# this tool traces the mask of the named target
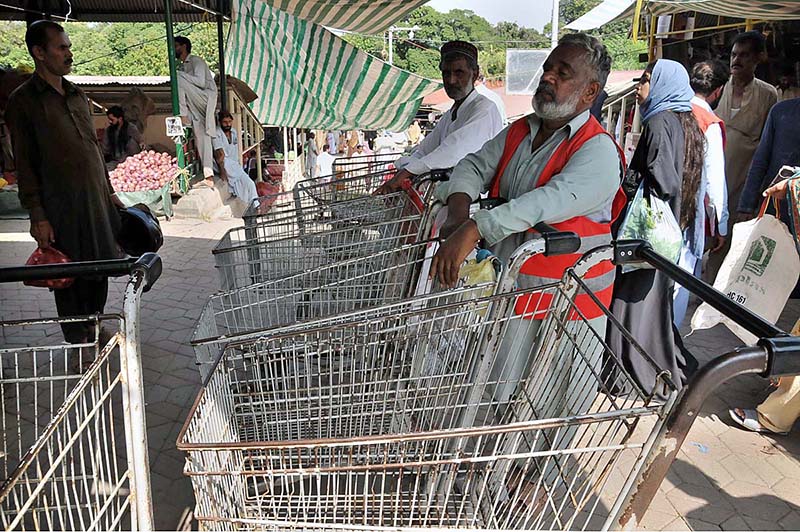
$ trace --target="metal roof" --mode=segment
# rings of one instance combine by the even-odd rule
[[[66,18],[71,4],[69,20],[83,22],[163,22],[165,18],[165,0],[68,0],[6,0],[0,0],[0,20],[25,20],[27,16],[38,18],[42,15],[50,15],[56,20]],[[173,19],[178,22],[200,22],[212,19],[217,10],[218,0],[171,0],[172,4]],[[221,0],[223,14],[230,16],[230,1]]]
[[[67,75],[66,78],[71,82],[80,86],[109,86],[113,85],[128,86],[133,86],[144,85],[148,86],[161,85],[168,85],[170,82],[170,76],[105,76]]]

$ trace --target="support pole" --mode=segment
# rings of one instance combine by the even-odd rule
[[[559,0],[553,0],[552,5],[551,32],[551,49],[555,49],[557,45],[558,41],[559,21]]]
[[[180,108],[178,91],[177,68],[177,60],[175,50],[174,41],[172,11],[172,0],[164,0],[165,10],[165,19],[169,67],[172,109],[173,116],[180,116]],[[183,145],[180,139],[176,139],[176,156],[179,168],[182,169],[186,167],[185,155],[183,149]],[[188,179],[181,187],[181,191],[184,192],[188,189]]]
[[[393,64],[393,29],[389,27],[388,32],[388,64],[391,65]]]
[[[648,57],[650,63],[656,59],[656,41],[655,37],[657,21],[657,17],[653,15],[650,18],[650,24],[648,30]]]
[[[224,54],[224,33],[223,29],[222,0],[218,0],[217,6],[219,14],[216,14],[219,64],[220,101],[221,110],[223,111],[227,110],[227,97],[226,74]]]

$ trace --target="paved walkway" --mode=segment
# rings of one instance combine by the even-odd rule
[[[732,381],[715,392],[707,402],[642,525],[649,530],[695,530],[800,529],[800,430],[787,437],[766,437],[729,427],[727,408],[740,405],[752,406],[765,397],[765,382],[756,376]],[[188,340],[206,297],[218,287],[211,251],[216,242],[228,228],[238,225],[236,220],[210,223],[177,219],[162,224],[166,237],[162,253],[164,271],[155,289],[145,295],[142,306],[141,337],[143,344],[145,391],[156,524],[159,529],[174,529],[184,511],[194,505],[190,482],[182,473],[185,458],[175,447],[177,436],[201,383]],[[14,285],[0,285],[1,319],[18,319],[55,315],[53,297],[45,290]],[[21,265],[36,246],[27,234],[28,222],[23,220],[0,220],[0,266]],[[686,344],[703,362],[738,345],[736,337],[719,327],[709,331],[700,331],[688,337]],[[119,311],[124,280],[112,281],[108,311]],[[789,329],[800,312],[800,304],[791,301],[779,325]]]

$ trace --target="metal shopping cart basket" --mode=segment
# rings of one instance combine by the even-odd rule
[[[356,155],[349,157],[337,157],[333,163],[333,168],[334,176],[338,179],[345,179],[366,174],[373,174],[384,172],[394,171],[395,168],[394,163],[402,156],[402,152],[389,152],[387,153],[376,153],[368,155]]]
[[[258,223],[260,218],[273,216],[277,213],[288,210],[296,210],[302,207],[339,202],[370,196],[376,191],[379,186],[394,175],[394,170],[382,170],[369,173],[350,174],[346,177],[342,175],[320,176],[299,181],[290,190],[255,198],[242,216],[246,224]]]
[[[368,200],[383,183],[394,176],[396,170],[379,168],[369,173],[348,171],[330,176],[321,176],[300,181],[290,190],[254,199],[243,215],[245,225],[257,224],[264,219],[289,211],[295,211],[313,206],[326,205],[336,209],[336,204],[355,200]],[[414,194],[409,193],[408,197],[420,206],[420,210],[430,202],[432,189],[430,183],[446,179],[449,169],[438,170],[419,176],[414,184]]]
[[[214,294],[209,299],[198,320],[192,340],[201,374],[205,377],[218,357],[227,338],[234,335],[336,315],[400,300],[411,295],[416,289],[423,290],[430,284],[428,280],[420,278],[428,248],[433,242],[425,242],[403,245],[368,255],[326,264],[272,280]]]
[[[286,212],[254,225],[235,228],[227,232],[212,251],[223,291],[280,277],[328,263],[371,254],[407,243],[421,240],[427,229],[428,218],[420,204],[409,200],[409,192],[401,192],[346,201],[329,205],[323,204]]]
[[[327,320],[276,329],[229,347],[200,393],[177,442],[188,455],[186,474],[192,478],[197,500],[197,516],[203,528],[267,528],[372,530],[438,528],[515,529],[604,529],[638,523],[677,452],[704,397],[719,383],[747,371],[767,375],[798,373],[798,342],[660,257],[640,241],[596,250],[565,274],[561,283],[510,293],[502,292],[514,275],[505,275],[495,295],[483,297],[479,287],[455,289]],[[611,257],[618,263],[644,259],[762,337],[760,345],[724,355],[702,370],[695,381],[679,395],[667,372],[661,372],[657,388],[666,394],[666,402],[655,400],[655,390],[642,390],[607,351],[604,322],[619,327],[607,311],[593,324],[574,304],[575,295],[588,292],[582,278],[590,267]],[[513,311],[519,297],[550,295],[553,300],[532,312],[544,319],[531,321]],[[526,258],[533,240],[514,259]]]
[[[0,461],[3,479],[0,488],[0,519],[5,530],[152,530],[153,526],[141,361],[138,340],[139,303],[143,291],[149,290],[161,273],[161,259],[153,253],[137,259],[129,259],[0,269],[0,283],[81,276],[130,276],[125,292],[122,315],[111,315],[0,322],[4,340],[0,348],[3,440]],[[94,339],[82,344],[65,344],[46,336],[51,332],[60,338],[59,325],[64,323],[88,324],[94,329]],[[70,356],[93,361],[83,374],[73,374],[68,370]],[[103,345],[100,340],[100,325],[113,325],[118,331]]]

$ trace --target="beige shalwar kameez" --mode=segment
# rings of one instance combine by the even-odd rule
[[[733,108],[733,79],[729,80],[715,112],[725,123],[726,135],[725,158],[725,173],[727,182],[728,204],[731,214],[736,213],[739,201],[747,176],[751,162],[760,140],[764,124],[770,109],[777,101],[777,91],[772,85],[755,78],[745,89],[740,108]],[[707,279],[713,282],[730,247],[730,239],[726,239],[725,248],[710,256],[706,273]]]

